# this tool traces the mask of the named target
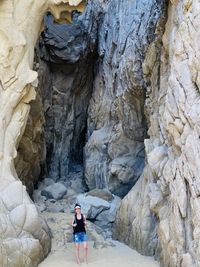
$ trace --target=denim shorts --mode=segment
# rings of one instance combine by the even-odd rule
[[[76,243],[81,243],[87,241],[87,236],[85,232],[80,232],[73,235],[73,241]]]

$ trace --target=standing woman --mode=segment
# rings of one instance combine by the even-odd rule
[[[81,244],[83,244],[84,254],[84,259],[87,264],[88,262],[87,258],[88,248],[87,242],[86,227],[85,229],[86,224],[86,220],[85,216],[81,213],[81,206],[78,204],[76,204],[74,208],[75,211],[75,215],[72,221],[72,225],[74,230],[73,233],[73,238],[75,246],[75,248],[76,260],[78,264],[81,264],[79,251],[80,253],[80,248]]]

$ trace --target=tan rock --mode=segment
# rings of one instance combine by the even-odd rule
[[[163,46],[161,50],[160,77],[159,83],[157,82],[156,73],[156,68],[151,68],[152,64],[147,56],[143,65],[147,81],[152,85],[148,90],[150,101],[147,99],[146,105],[148,111],[147,115],[149,124],[149,132],[150,139],[144,142],[147,156],[147,164],[146,168],[150,167],[151,174],[145,171],[140,182],[143,186],[143,192],[150,190],[150,194],[138,194],[136,189],[131,191],[128,196],[122,202],[122,207],[118,214],[118,221],[124,224],[128,222],[131,227],[126,224],[126,232],[129,228],[129,236],[139,233],[137,241],[134,241],[134,246],[140,250],[142,241],[146,237],[151,242],[150,236],[143,234],[143,228],[150,232],[145,226],[153,221],[151,216],[156,216],[157,232],[157,236],[161,249],[161,260],[164,266],[200,266],[200,236],[199,225],[200,217],[199,194],[200,174],[199,164],[200,160],[199,123],[200,100],[199,67],[200,53],[199,32],[200,17],[196,15],[200,13],[200,6],[199,1],[177,1],[170,1],[168,9],[168,19],[165,28],[165,32],[163,36]],[[146,220],[146,225],[143,225],[144,213],[134,210],[135,217],[126,213],[122,213],[122,209],[127,210],[131,205],[138,206],[140,210],[151,208],[149,217],[145,216]],[[149,57],[152,58],[152,51],[149,51]],[[132,245],[132,239],[127,242]],[[140,222],[135,226],[135,221]],[[129,203],[126,202],[129,197]],[[153,45],[149,49],[153,49]],[[117,224],[117,232],[119,225]]]
[[[50,248],[50,238],[48,233],[48,229],[40,219],[35,206],[30,199],[26,192],[25,188],[18,179],[14,166],[13,161],[17,154],[16,150],[20,139],[23,134],[27,120],[30,107],[29,102],[35,98],[35,90],[34,88],[37,84],[37,72],[32,70],[33,65],[34,49],[42,23],[43,17],[47,10],[53,10],[58,19],[60,11],[65,11],[70,12],[73,8],[82,10],[83,6],[80,0],[66,0],[60,1],[56,0],[28,1],[1,1],[0,8],[0,104],[1,108],[0,117],[0,187],[1,191],[0,198],[0,211],[1,215],[0,224],[1,233],[0,248],[0,265],[5,267],[18,266],[35,267],[46,256]]]

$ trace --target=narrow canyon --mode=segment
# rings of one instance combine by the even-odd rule
[[[72,244],[72,235],[70,225],[74,204],[78,202],[87,218],[89,240],[94,242],[93,246],[97,249],[106,247],[110,253],[115,253],[113,247],[120,242],[130,246],[127,254],[132,255],[131,248],[150,258],[141,258],[141,266],[186,267],[200,267],[200,179],[198,170],[200,158],[200,115],[198,115],[200,96],[200,81],[199,77],[200,61],[200,29],[200,2],[196,0],[51,0],[1,0],[0,7],[0,205],[0,267],[25,267],[48,266],[48,256],[50,252]],[[47,265],[41,263],[46,257]]]

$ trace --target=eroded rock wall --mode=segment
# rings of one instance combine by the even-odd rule
[[[163,38],[163,47],[161,53],[160,74],[158,84],[154,70],[152,73],[152,53],[149,53],[143,69],[153,83],[148,89],[148,96],[146,104],[148,108],[148,120],[150,124],[148,132],[150,139],[144,141],[147,157],[147,169],[136,186],[141,188],[139,184],[143,184],[143,191],[147,193],[139,195],[136,189],[131,191],[124,200],[118,215],[117,232],[120,237],[121,224],[126,223],[126,232],[135,237],[135,241],[126,239],[129,244],[134,243],[134,247],[139,248],[142,241],[147,235],[146,243],[151,243],[155,249],[158,244],[162,250],[161,255],[162,266],[185,266],[200,266],[200,235],[199,212],[200,208],[199,197],[199,150],[200,146],[199,137],[199,90],[200,86],[199,73],[199,23],[200,3],[195,1],[170,1],[168,9],[168,17]],[[151,230],[152,216],[156,221],[158,243],[152,243],[150,236]],[[140,207],[148,212],[141,213],[141,209],[135,210],[129,214],[128,208],[134,205]]]
[[[85,147],[85,171],[86,181],[90,189],[97,188],[107,188],[112,192],[122,197],[131,189],[142,173],[144,166],[144,140],[147,135],[147,127],[144,112],[144,107],[146,87],[143,73],[142,66],[148,46],[155,38],[155,30],[157,22],[164,11],[164,1],[133,1],[124,0],[120,1],[104,1],[104,8],[105,15],[99,29],[98,40],[98,54],[97,71],[94,82],[93,93],[89,108],[88,127],[88,141]]]
[[[14,159],[17,154],[17,148],[20,139],[23,134],[28,117],[30,107],[29,102],[35,98],[35,89],[37,82],[37,72],[33,71],[34,48],[37,40],[44,15],[47,10],[51,10],[59,20],[59,15],[62,10],[70,11],[76,9],[84,9],[79,0],[75,1],[68,0],[58,1],[48,0],[50,1],[21,1],[3,0],[0,4],[0,98],[0,104],[1,108],[0,117],[0,232],[1,236],[0,243],[0,266],[7,267],[17,266],[24,267],[35,267],[46,256],[50,249],[50,238],[46,224],[40,218],[35,206],[29,197],[24,186],[18,178],[14,165]]]
[[[96,52],[97,26],[98,20],[96,17],[95,4],[91,1],[87,6],[87,10],[82,14],[74,10],[71,23],[55,23],[55,19],[49,12],[44,19],[44,28],[41,34],[35,50],[35,68],[37,68],[39,76],[39,83],[36,90],[37,96],[35,100],[31,102],[31,108],[24,134],[19,144],[17,157],[15,161],[17,173],[31,195],[34,188],[43,177],[50,177],[56,181],[66,179],[70,171],[82,169],[83,159],[83,147],[85,143],[87,127],[87,112],[93,84],[93,70]]]
[[[45,135],[47,155],[46,160],[46,166],[45,175],[56,180],[67,178],[70,171],[78,165],[83,164],[83,147],[86,141],[87,121],[87,114],[89,102],[92,93],[93,79],[93,72],[95,56],[97,21],[94,17],[94,5],[91,0],[84,14],[74,14],[74,18],[72,23],[59,25],[54,23],[51,15],[46,16],[45,21],[45,28],[40,39],[37,51],[40,61],[39,75],[40,77],[40,89],[42,97],[45,121]]]
[[[30,111],[24,133],[20,141],[17,151],[17,156],[14,162],[15,163],[16,171],[20,179],[25,186],[29,195],[32,195],[35,186],[38,182],[42,169],[43,164],[45,163],[46,157],[46,147],[44,135],[44,115],[42,101],[40,93],[37,87],[36,99],[30,103]]]

